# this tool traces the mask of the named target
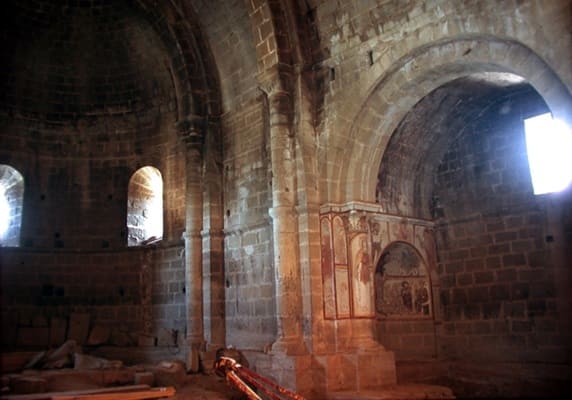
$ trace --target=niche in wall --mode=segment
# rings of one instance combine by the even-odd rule
[[[432,318],[431,287],[428,272],[424,262],[413,246],[405,242],[395,242],[388,245],[382,253],[376,266],[375,277],[375,297],[376,313],[379,318]]]

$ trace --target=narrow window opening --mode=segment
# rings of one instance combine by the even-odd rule
[[[525,138],[530,171],[534,193],[536,195],[559,192],[567,188],[572,180],[572,144],[572,131],[564,122],[553,119],[551,113],[544,113],[524,120]]]
[[[128,246],[135,246],[151,244],[160,241],[163,235],[163,179],[158,169],[148,166],[140,169],[134,173],[129,182],[128,195],[127,225],[128,233]]]
[[[0,186],[0,237],[3,238],[8,229],[10,220],[10,207],[6,195],[4,186]]]
[[[24,181],[22,175],[15,169],[8,165],[0,165],[0,246],[9,247],[19,247],[22,216],[24,185]]]

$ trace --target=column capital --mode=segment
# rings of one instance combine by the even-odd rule
[[[203,144],[204,140],[204,134],[205,118],[200,116],[190,115],[177,121],[175,125],[178,133],[182,140],[186,143],[188,147],[197,147],[201,148]]]
[[[270,98],[277,96],[290,96],[291,92],[292,82],[295,72],[292,66],[287,64],[279,63],[266,70],[258,74],[257,79],[259,87]]]

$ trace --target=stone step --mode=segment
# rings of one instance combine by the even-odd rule
[[[328,393],[327,400],[418,400],[441,399],[454,399],[456,398],[450,388],[444,386],[421,384],[401,384],[397,385],[393,385],[377,390],[367,390],[358,392],[352,391],[344,391]]]

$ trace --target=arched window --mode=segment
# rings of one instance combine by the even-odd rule
[[[0,164],[0,246],[18,247],[19,245],[22,216],[24,185],[24,180],[21,174],[17,170],[10,166]]]
[[[141,168],[133,174],[130,180],[128,190],[127,224],[128,236],[128,246],[136,246],[154,243],[162,239],[163,233],[163,182],[161,174],[158,169],[150,166],[146,166]]]

